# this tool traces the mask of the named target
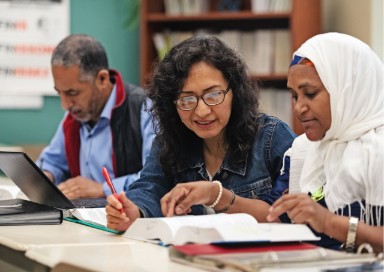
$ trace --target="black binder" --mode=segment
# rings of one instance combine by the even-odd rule
[[[62,210],[41,204],[36,203],[31,201],[20,199],[11,199],[9,200],[4,200],[0,201],[0,226],[30,225],[43,225],[58,224],[62,223],[63,219],[63,214]]]

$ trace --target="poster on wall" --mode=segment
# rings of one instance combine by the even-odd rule
[[[3,108],[12,103],[10,97],[16,96],[14,102],[17,103],[17,100],[23,101],[23,105],[27,105],[28,97],[31,102],[34,101],[33,105],[38,105],[37,100],[31,98],[36,97],[40,98],[44,95],[55,95],[50,67],[50,59],[52,51],[59,41],[69,34],[70,21],[69,18],[69,0],[0,0],[0,96],[7,97],[0,105]],[[3,105],[5,101],[10,101],[5,105]]]

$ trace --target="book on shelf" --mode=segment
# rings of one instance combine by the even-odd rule
[[[208,11],[209,3],[209,1],[205,0],[164,0],[164,4],[165,14],[170,15],[197,15]]]
[[[255,13],[278,13],[291,12],[292,2],[291,0],[252,0],[251,3],[251,10]]]
[[[237,51],[241,52],[242,48],[241,49],[242,46],[241,41],[242,43],[241,36],[242,31],[226,30],[224,30],[216,34],[216,38],[217,37],[223,41],[229,45],[227,46],[229,46]]]
[[[162,60],[165,55],[172,47],[185,40],[193,36],[201,36],[208,35],[217,37],[226,43],[241,54],[253,73],[264,76],[273,74],[282,75],[286,75],[288,70],[289,65],[291,58],[291,35],[288,29],[265,29],[250,31],[226,30],[218,32],[208,29],[198,29],[195,31],[175,31],[165,30],[161,32],[157,32],[153,34],[152,39],[157,52],[158,59]]]
[[[293,271],[300,268],[300,271],[306,271],[316,269],[315,271],[320,271],[319,267],[328,268],[336,268],[359,264],[371,264],[381,261],[373,253],[365,254],[361,254],[349,253],[328,249],[305,243],[294,242],[290,243],[267,244],[246,246],[237,246],[233,247],[213,245],[197,245],[193,244],[178,246],[171,246],[169,250],[169,256],[172,261],[211,271],[221,271],[254,272],[266,268],[271,269],[275,268],[279,271],[286,269]],[[354,271],[364,271],[362,270],[351,270]]]
[[[58,224],[62,223],[63,218],[63,214],[62,210],[58,209],[48,206],[36,203],[28,200],[21,199],[0,200],[0,226],[30,225],[54,224]]]
[[[249,67],[252,73],[254,73],[254,68],[257,64],[257,61],[254,55],[255,41],[255,36],[254,31],[241,31],[240,38],[240,47],[239,51]]]
[[[291,101],[291,93],[286,89],[266,88],[262,88],[260,92],[261,96],[260,103],[260,109],[264,112],[270,115],[277,117],[289,125],[291,122],[293,117]]]
[[[289,31],[287,30],[282,29],[278,29],[273,32],[274,37],[274,41],[273,43],[274,47],[273,52],[274,50],[273,63],[273,70],[275,74],[287,74],[292,55],[291,44],[291,36]]]
[[[167,40],[167,36],[160,32],[156,33],[154,33],[153,37],[153,41],[156,49],[159,60],[162,60],[166,54],[169,50],[169,43]]]
[[[205,244],[212,243],[219,244],[223,243],[227,244],[248,243],[280,242],[301,241],[312,241],[319,240],[306,225],[298,224],[268,223],[258,223],[255,218],[248,214],[242,213],[230,214],[190,215],[169,217],[149,218],[139,218],[132,224],[124,234],[124,237],[143,240],[153,240],[158,239],[164,244],[182,245],[189,243],[196,243]]]

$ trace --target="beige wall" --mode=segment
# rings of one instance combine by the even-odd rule
[[[332,32],[332,31],[345,33],[356,37],[373,47],[372,48],[379,56],[383,61],[383,31],[384,27],[383,10],[383,4],[382,0],[323,0],[322,4],[323,20],[323,32]]]
[[[323,32],[330,32],[332,31],[345,33],[356,37],[369,44],[371,40],[371,0],[323,0]]]

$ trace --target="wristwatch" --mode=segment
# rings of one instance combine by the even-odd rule
[[[355,243],[357,230],[359,219],[355,217],[350,217],[349,222],[348,232],[346,241],[345,246],[345,251],[348,252],[354,252],[355,248]]]

